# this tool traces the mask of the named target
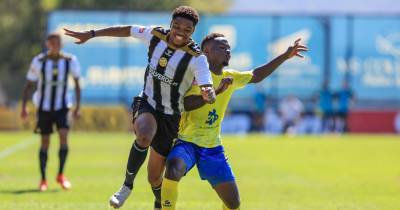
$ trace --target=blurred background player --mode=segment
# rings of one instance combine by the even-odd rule
[[[68,92],[68,80],[70,73],[73,77],[75,88],[75,108],[72,115],[76,118],[80,116],[80,86],[79,82],[80,72],[80,66],[77,58],[73,55],[61,51],[62,45],[60,34],[51,34],[47,36],[46,42],[47,52],[41,53],[35,57],[33,59],[26,77],[27,81],[23,92],[21,118],[25,119],[29,116],[26,108],[29,92],[37,82],[37,89],[33,97],[33,101],[37,108],[37,123],[35,132],[41,134],[41,142],[39,154],[41,178],[39,189],[41,191],[47,190],[48,186],[46,175],[46,167],[48,156],[48,151],[50,140],[50,135],[53,131],[53,125],[56,125],[60,140],[59,157],[59,169],[56,181],[65,189],[69,189],[71,184],[63,173],[68,153],[68,133],[69,129],[68,120],[68,111],[72,104]]]
[[[351,104],[354,99],[353,91],[351,90],[347,81],[343,81],[341,89],[335,93],[335,97],[337,101],[337,107],[335,113],[336,116],[335,121],[335,131],[339,133],[343,133],[348,132],[348,129],[347,120]]]
[[[322,116],[322,133],[329,133],[333,132],[334,128],[334,118],[333,103],[334,95],[330,89],[329,84],[326,80],[323,84],[323,85],[322,89],[319,94],[319,103],[320,109]]]
[[[206,104],[199,93],[200,89],[194,84],[185,96],[185,111],[182,116],[178,137],[171,152],[167,158],[166,171],[162,186],[162,210],[171,210],[176,209],[178,183],[183,176],[196,164],[201,178],[208,181],[220,197],[224,204],[222,209],[239,209],[240,203],[239,194],[233,173],[225,155],[223,146],[221,144],[221,124],[230,99],[234,92],[249,83],[256,83],[260,82],[270,75],[275,69],[285,61],[295,56],[304,57],[298,53],[304,51],[308,51],[306,47],[299,44],[300,39],[296,41],[294,46],[288,48],[288,50],[270,62],[251,71],[241,72],[233,70],[224,70],[224,66],[228,66],[230,58],[230,46],[223,34],[213,33],[204,38],[202,42],[202,50],[207,57],[212,74],[214,87],[218,87],[216,91],[217,95],[217,101],[213,104]],[[220,86],[224,87],[222,92]]]
[[[134,110],[135,114],[134,129],[137,138],[132,145],[128,160],[125,180],[119,191],[110,197],[110,205],[116,208],[121,207],[130,194],[132,189],[135,177],[146,157],[149,145],[151,148],[148,169],[148,178],[155,196],[155,209],[161,209],[160,199],[162,176],[165,166],[165,160],[171,148],[173,139],[177,138],[178,127],[181,113],[183,109],[183,96],[190,87],[195,77],[198,83],[202,88],[203,98],[206,102],[211,103],[215,100],[215,93],[211,86],[212,82],[206,57],[202,55],[199,47],[191,38],[199,19],[199,15],[195,9],[187,6],[180,6],[173,11],[170,29],[155,27],[134,25],[130,26],[120,26],[82,32],[77,32],[65,29],[67,35],[79,39],[76,43],[81,44],[92,38],[101,36],[124,37],[130,36],[143,40],[148,46],[148,63],[145,74],[145,84],[140,97],[136,97]]]

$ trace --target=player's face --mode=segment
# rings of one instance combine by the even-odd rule
[[[213,60],[219,64],[222,64],[223,66],[227,66],[229,65],[229,61],[231,57],[230,50],[230,46],[228,42],[225,37],[218,37],[211,41],[210,46],[209,56],[213,58],[212,60]]]
[[[49,51],[53,54],[58,53],[61,49],[61,40],[57,38],[52,38],[46,41],[46,46]]]
[[[180,47],[185,45],[189,42],[190,38],[193,33],[195,28],[192,21],[186,18],[181,17],[177,17],[171,21],[171,28],[169,40],[174,45]]]

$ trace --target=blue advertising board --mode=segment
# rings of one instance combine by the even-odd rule
[[[250,85],[234,95],[234,99],[252,98],[256,89],[262,89],[266,93],[280,98],[291,94],[304,98],[310,98],[320,89],[325,77],[329,76],[331,89],[339,89],[346,73],[350,71],[351,79],[351,85],[358,98],[370,100],[400,100],[400,23],[399,18],[389,17],[357,17],[353,18],[341,17],[329,17],[330,28],[329,32],[329,55],[326,50],[326,29],[324,19],[319,17],[295,16],[257,16],[253,15],[245,16],[207,16],[203,15],[196,29],[194,39],[200,43],[203,37],[211,32],[217,32],[225,34],[232,47],[232,57],[229,68],[240,70],[250,70],[269,61],[282,53],[298,38],[302,38],[302,43],[310,48],[304,59],[295,58],[283,64],[272,76],[256,86]],[[123,38],[101,37],[89,41],[83,45],[76,45],[71,37],[64,37],[64,50],[78,56],[82,67],[83,103],[129,103],[132,97],[140,93],[143,86],[143,77],[147,59],[147,46],[134,38]],[[72,11],[57,11],[50,14],[48,18],[48,32],[61,32],[64,27],[74,30],[85,30],[96,29],[114,25],[128,25],[132,24],[147,25],[160,25],[169,28],[170,14],[165,13]],[[324,68],[329,60],[329,72]],[[349,21],[353,21],[349,27]]]

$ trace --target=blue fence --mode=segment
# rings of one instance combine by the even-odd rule
[[[314,17],[308,16],[242,16],[207,16],[203,15],[194,35],[194,39],[199,42],[207,33],[216,31],[226,35],[232,46],[233,52],[230,67],[239,70],[249,70],[268,61],[283,52],[296,38],[301,37],[304,44],[308,45],[310,50],[306,55],[305,59],[293,59],[285,64],[267,80],[256,86],[250,85],[234,95],[234,101],[253,96],[256,88],[261,88],[268,94],[278,98],[293,94],[305,99],[310,98],[319,91],[324,81],[328,81],[333,90],[339,89],[346,78],[351,82],[351,87],[359,100],[380,102],[393,101],[399,106],[400,96],[400,17],[394,16],[389,17],[353,16]],[[64,50],[76,54],[79,58],[82,67],[83,99],[84,103],[129,103],[132,97],[139,93],[143,85],[143,76],[146,63],[147,47],[138,40],[131,38],[99,38],[91,40],[86,45],[75,45],[72,38],[64,37]],[[112,25],[125,24],[162,25],[168,28],[170,15],[166,13],[110,12],[55,11],[48,16],[48,31],[57,31],[62,32],[63,27],[79,30],[84,30],[100,28]]]

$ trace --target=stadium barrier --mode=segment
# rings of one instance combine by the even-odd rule
[[[348,123],[350,132],[355,133],[396,133],[396,119],[397,110],[356,110],[351,112],[349,116]]]

